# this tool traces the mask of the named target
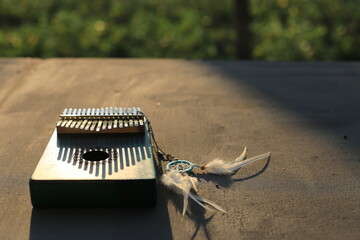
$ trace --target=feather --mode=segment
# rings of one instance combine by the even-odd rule
[[[226,211],[221,207],[217,204],[211,201],[200,197],[200,196],[193,194],[190,193],[190,197],[192,197],[195,201],[195,199],[201,202],[203,202],[211,206],[219,211],[224,212],[222,213],[227,213],[227,211]]]
[[[197,186],[196,185],[198,181],[197,178],[191,177],[187,175],[186,175],[189,179],[192,185],[192,190],[193,188],[195,192],[198,192]]]
[[[239,162],[245,160],[247,151],[247,149],[245,146],[244,149],[242,153],[235,159],[235,162]]]
[[[187,174],[183,174],[173,171],[169,171],[163,175],[161,179],[161,180],[163,184],[175,192],[179,194],[183,195],[184,200],[183,203],[183,208],[182,215],[184,215],[186,211],[188,203],[188,199],[190,191],[193,188],[197,189],[196,188],[197,179],[193,177],[188,176]]]
[[[166,173],[162,175],[161,181],[165,186],[177,193],[183,195],[183,206],[182,215],[184,215],[186,211],[188,204],[188,197],[192,198],[195,202],[204,208],[208,210],[212,210],[203,204],[205,203],[209,205],[218,210],[226,213],[226,211],[220,207],[220,206],[209,200],[204,199],[199,196],[195,194],[190,192],[192,188],[193,189],[197,191],[196,185],[198,181],[196,178],[183,173],[183,174],[173,171],[169,171]]]
[[[268,153],[263,154],[247,159],[240,162],[234,162],[229,164],[230,169],[233,171],[235,171],[242,167],[254,162],[265,158],[270,157],[271,153],[272,152],[268,152]]]
[[[204,166],[204,171],[207,173],[222,175],[232,175],[242,167],[254,162],[270,156],[271,154],[270,152],[263,154],[244,160],[246,152],[246,148],[245,148],[242,154],[235,160],[231,162],[226,162],[220,159],[216,159],[210,162]]]
[[[195,197],[198,195],[192,194],[190,193],[189,195],[194,201],[205,209],[210,210],[212,210],[206,206]]]
[[[188,205],[188,202],[189,192],[183,192],[183,205],[182,216],[184,216]]]
[[[227,163],[224,161],[220,159],[216,159],[212,161],[205,165],[205,169],[204,169],[206,173],[209,173],[221,175],[230,175],[233,173],[228,167]]]

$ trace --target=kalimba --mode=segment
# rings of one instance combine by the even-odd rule
[[[147,207],[154,206],[156,202],[157,182],[155,162],[149,128],[146,118],[138,107],[128,108],[117,107],[103,108],[66,109],[60,115],[54,132],[30,180],[30,191],[33,207]]]

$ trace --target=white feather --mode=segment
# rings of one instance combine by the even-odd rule
[[[197,185],[196,187],[198,180],[199,179],[192,177],[191,177],[187,175],[186,176],[190,179],[191,185],[192,183],[192,187],[196,193],[197,191],[198,193]]]
[[[196,186],[198,181],[197,179],[186,174],[182,174],[174,171],[169,171],[163,175],[161,179],[161,180],[164,185],[179,194],[183,195],[184,199],[183,202],[183,206],[182,215],[184,215],[186,211],[188,204],[188,200],[189,196],[197,203],[204,208],[208,210],[212,210],[203,204],[204,203],[205,203],[209,205],[218,210],[226,213],[226,211],[220,207],[220,206],[209,200],[204,199],[195,194],[191,193],[191,189],[197,190]]]
[[[230,175],[233,173],[228,167],[227,163],[224,161],[220,159],[216,159],[212,161],[205,165],[205,172],[208,173],[216,174],[221,175]]]
[[[183,204],[183,208],[182,215],[184,215],[186,211],[188,203],[188,199],[189,195],[191,189],[195,187],[196,190],[196,187],[197,179],[193,177],[188,176],[187,174],[182,174],[174,171],[170,171],[162,175],[161,179],[163,184],[172,190],[179,194],[183,195],[184,199]]]
[[[205,165],[205,167],[204,171],[207,173],[222,175],[231,175],[233,174],[242,167],[254,162],[270,156],[271,154],[270,152],[253,157],[249,159],[243,160],[245,157],[246,152],[246,148],[245,148],[242,154],[234,161],[230,162],[226,162],[220,159],[216,159],[212,161]]]
[[[268,153],[263,154],[247,159],[240,162],[236,162],[230,163],[228,164],[230,168],[234,171],[235,171],[240,168],[247,165],[259,160],[270,157],[271,153],[272,152],[268,152]]]
[[[242,153],[235,159],[235,162],[239,162],[245,160],[247,151],[247,149],[245,146],[244,149]]]
[[[208,210],[212,210],[206,206],[201,202],[197,199],[195,194],[191,194],[191,192],[189,196],[197,203],[204,208]]]
[[[189,192],[183,192],[183,199],[184,197],[183,201],[183,205],[182,216],[184,216],[188,205],[188,202]]]
[[[201,202],[202,202],[206,203],[216,209],[224,213],[227,213],[227,211],[226,211],[221,207],[217,204],[211,201],[200,197],[201,196],[195,195],[194,195],[190,193],[190,197],[192,197],[195,201],[195,199]]]

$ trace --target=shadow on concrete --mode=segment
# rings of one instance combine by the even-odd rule
[[[358,152],[360,144],[360,64],[348,62],[347,63],[335,62],[255,62],[249,62],[209,61],[207,62],[199,62],[199,64],[213,70],[217,74],[224,76],[224,82],[228,82],[235,88],[243,89],[249,87],[254,97],[259,97],[259,99],[268,99],[268,106],[276,109],[281,108],[293,114],[300,120],[306,121],[312,129],[314,129],[321,133],[325,132],[334,136],[341,140],[347,140],[347,145]]]
[[[57,239],[61,240],[65,239],[69,240],[76,239],[130,239],[134,240],[139,239],[173,239],[167,207],[163,191],[160,187],[158,195],[158,202],[156,208],[139,208],[117,209],[113,208],[105,209],[59,209],[33,209],[31,218],[30,233],[30,240],[39,239]]]
[[[207,226],[211,221],[216,213],[215,209],[213,214],[208,217],[204,216],[207,210],[203,208],[196,203],[191,199],[189,197],[188,207],[185,215],[194,223],[195,231],[192,233],[191,240],[195,239],[198,235],[199,231],[203,231],[207,240],[211,240],[212,239],[210,231]],[[171,202],[177,210],[179,217],[180,217],[183,207],[183,196],[168,190],[167,189],[168,192],[166,196],[166,201]],[[217,213],[220,214],[222,213]]]
[[[197,239],[196,238],[200,229],[203,229],[205,236],[207,240],[211,240],[212,238],[210,232],[211,232],[208,228],[207,226],[212,220],[215,214],[215,213],[210,216],[211,217],[206,217],[205,214],[206,210],[204,208],[200,208],[198,205],[193,202],[192,201],[189,205],[190,212],[189,210],[187,214],[187,215],[195,224],[195,230],[191,237],[191,240]]]

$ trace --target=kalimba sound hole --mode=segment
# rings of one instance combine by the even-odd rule
[[[82,158],[89,161],[100,161],[108,159],[110,155],[107,152],[103,151],[90,151],[83,154],[82,153]]]

